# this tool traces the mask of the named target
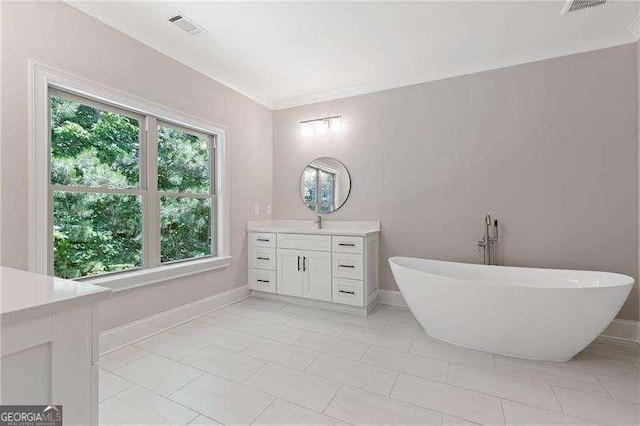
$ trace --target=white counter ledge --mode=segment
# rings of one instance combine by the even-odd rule
[[[313,220],[272,220],[270,221],[248,221],[246,231],[251,232],[282,233],[295,234],[330,235],[355,236],[366,236],[378,233],[380,232],[380,222],[376,221],[331,221],[327,220],[322,222],[322,229],[318,229]]]
[[[79,306],[92,303],[111,296],[111,289],[77,281],[67,280],[5,267],[0,267],[0,316],[2,324],[6,324],[16,321],[53,313]]]
[[[80,282],[62,279],[4,267],[0,267],[0,363],[3,369],[0,381],[0,405],[45,405],[58,404],[63,406],[63,421],[65,425],[98,425],[98,372],[99,346],[98,301],[111,296],[111,289]]]

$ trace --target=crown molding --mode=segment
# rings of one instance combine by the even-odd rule
[[[569,41],[546,47],[533,48],[507,57],[493,58],[487,61],[441,69],[425,75],[415,75],[411,77],[384,79],[369,82],[358,85],[313,93],[277,99],[248,86],[237,80],[224,78],[214,73],[204,72],[173,55],[165,52],[136,37],[130,36],[137,41],[186,66],[249,99],[271,110],[278,110],[371,93],[402,87],[508,67],[591,51],[635,42],[640,39],[640,15],[633,20],[629,26],[612,33]],[[67,4],[92,17],[92,14],[76,6],[73,0],[62,0]],[[102,23],[128,35],[118,27],[94,17]]]
[[[350,87],[282,99],[278,99],[273,102],[273,109],[278,110],[376,92],[423,83],[487,71],[581,53],[632,43],[638,40],[639,19],[637,17],[630,26],[614,33],[567,42],[548,47],[535,48],[507,57],[446,69],[418,77],[405,79],[385,79]]]

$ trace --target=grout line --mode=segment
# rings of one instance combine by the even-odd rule
[[[341,383],[340,386],[332,396],[330,400],[328,402],[323,409],[321,413],[323,414],[333,401],[337,395],[342,389],[342,388],[346,385]]]
[[[302,373],[304,373],[315,378],[317,378],[330,382],[343,386],[344,385],[352,386],[352,387],[364,390],[366,389],[364,389],[355,385],[345,383],[334,379],[321,376],[315,373],[305,371]],[[358,362],[359,361],[347,360],[348,361],[354,362]],[[346,359],[340,358],[341,360],[345,360]],[[327,354],[331,357],[333,355]],[[311,367],[311,365],[307,368],[307,369]],[[298,371],[299,373],[299,370],[295,370],[293,371]],[[371,392],[374,393],[376,392]]]
[[[358,360],[356,361],[361,362],[364,357],[369,350],[370,350],[373,345],[369,344],[368,344],[367,348],[358,359]]]
[[[441,382],[431,378],[426,378],[414,375],[414,374],[404,372],[400,372],[400,374],[421,380],[426,381],[440,385],[442,385],[457,389],[482,395],[501,400],[504,400],[517,403],[538,409],[544,410],[549,412],[558,414],[560,412],[557,411],[531,404],[530,402],[524,402],[520,400],[516,400],[511,398],[485,392],[470,388],[468,388],[458,385],[452,384],[445,382]],[[410,402],[395,398],[389,398],[407,403]],[[416,406],[426,409],[432,410],[431,408]],[[457,415],[451,414],[447,414],[457,418]],[[553,389],[553,386],[547,385]],[[561,412],[565,414],[564,411]],[[560,405],[562,409],[561,403]]]
[[[551,388],[554,395],[560,407],[561,411],[563,414],[567,414],[563,407],[559,397],[558,396],[553,385],[552,384]]]
[[[388,394],[387,393],[387,398],[389,398],[390,399],[393,392],[398,381],[400,376],[400,372],[396,372],[396,376],[391,388]]]
[[[346,327],[342,333],[338,336],[336,337],[339,338],[343,338],[343,336],[353,327],[351,326],[346,326]]]
[[[136,386],[143,389],[148,391],[168,401],[174,403],[183,407],[195,413],[203,414],[179,402],[172,399],[167,395],[160,394],[155,390],[145,386],[141,384],[130,380],[118,375],[118,376],[131,382]],[[195,380],[203,376],[205,374],[200,374]],[[171,395],[176,392],[172,392],[168,395]]]
[[[570,387],[553,383],[540,379],[520,376],[510,373],[500,372],[496,372],[497,375],[523,382],[531,382],[552,387],[569,390],[575,392],[587,395],[604,398],[601,394],[586,391]],[[605,386],[600,382],[596,375],[585,371],[581,372],[595,378],[599,383],[588,382],[570,378],[565,378],[580,385],[601,386],[605,391],[609,396],[609,393]],[[562,377],[552,373],[540,373],[543,374],[550,374],[562,378]],[[531,371],[526,369],[523,371]]]
[[[196,416],[186,424],[188,425],[192,425],[195,420],[199,417],[202,416],[207,417],[203,415],[205,414],[200,413],[196,411],[192,410],[193,411],[196,413]],[[212,419],[215,421],[218,421],[214,419]]]
[[[504,400],[500,399],[500,403],[501,409],[503,420],[503,424],[507,425],[506,417],[504,409],[503,401]]]
[[[388,401],[404,404],[420,410],[425,410],[433,413],[440,414],[442,417],[441,422],[444,422],[444,417],[448,416],[463,420],[470,423],[479,424],[479,423],[460,417],[460,415],[453,415],[443,411],[418,405],[412,402],[406,401],[402,399],[397,398],[391,397],[387,397]],[[376,395],[369,391],[364,391],[371,394]],[[403,374],[408,375],[405,373],[400,373],[399,375]]]
[[[324,355],[326,354],[322,353],[319,353],[314,359],[314,360],[307,365],[302,371],[308,374],[313,374],[306,371],[308,370]]]
[[[185,387],[192,383],[201,377],[205,374],[207,374],[206,372],[202,372],[199,376],[195,377],[195,378],[179,388],[174,391],[170,393],[165,397],[170,398],[170,396],[181,390]]]
[[[605,386],[597,375],[593,374],[593,375],[600,385],[605,391],[609,397],[611,399],[615,400],[611,394],[606,386]],[[596,396],[598,396],[597,394]]]
[[[125,366],[142,359],[150,355],[156,353],[135,346],[135,348],[147,352],[146,354],[140,357],[125,363],[115,369],[111,370],[108,369],[103,366],[100,366],[100,356],[98,359],[98,363],[99,367],[103,369],[112,373],[116,370],[124,367]],[[121,350],[128,347],[128,346],[127,346],[117,350]],[[133,344],[130,346],[134,346]]]
[[[122,377],[108,371],[108,370],[104,370],[112,374],[121,379],[126,381],[129,385],[117,392],[111,395],[103,400],[98,402],[98,405],[102,404],[103,402],[107,401],[112,398],[130,388],[136,385],[135,383]]]
[[[194,379],[190,382],[188,384],[194,381],[203,375],[207,374],[212,375],[232,383],[240,385],[250,377],[256,373],[265,366],[264,365],[260,366],[256,371],[246,378],[241,382],[224,377],[219,374],[213,373],[193,365],[184,363],[157,353],[152,353],[152,354],[170,361],[178,363],[185,367],[200,371],[202,374]],[[150,390],[155,393],[157,392],[138,383],[126,378],[126,377],[116,374],[120,377],[144,388]],[[263,362],[264,364],[268,363],[262,360],[252,357],[245,355],[257,361]],[[170,395],[176,392],[184,387],[183,385],[181,388],[174,391],[169,394]],[[168,396],[165,396],[158,393],[158,395],[168,398]]]
[[[569,414],[565,411],[560,402],[559,397],[558,399],[558,403],[559,401],[562,411],[562,413],[567,416],[576,419],[585,420],[594,424],[604,424],[599,421],[600,420],[597,421],[587,417],[581,417],[577,415],[573,414]],[[555,395],[555,390],[553,385],[552,388]],[[596,395],[591,395],[597,397],[599,397]],[[557,399],[557,394],[556,397]]]
[[[262,365],[255,371],[249,375],[238,384],[244,385],[243,384],[246,382],[252,377],[265,368],[270,363],[267,361],[261,360],[264,364]]]
[[[306,407],[294,402],[279,396],[273,394],[261,389],[255,388],[249,385],[245,385],[244,382],[239,384],[235,382],[234,383],[256,392],[262,393],[266,395],[270,396],[274,398],[274,400],[282,400],[292,404],[303,408],[311,411],[318,414],[322,414],[323,413],[310,408]],[[314,377],[320,378],[327,381],[338,384],[342,387],[344,384],[317,376],[311,375]],[[301,373],[300,371],[285,367],[281,367],[291,370],[295,372]],[[280,366],[274,363],[266,363],[271,364]],[[249,379],[247,378],[245,381]]]
[[[291,342],[285,342],[253,333],[244,329],[237,328],[231,327],[225,324],[216,323],[210,322],[212,323],[207,322],[207,324],[218,327],[222,328],[250,336],[264,339],[284,344],[292,344],[296,342],[306,333],[302,330],[297,329],[280,324],[268,323],[268,325],[273,326],[277,326],[286,328],[290,330],[299,332],[303,332],[303,334],[295,339]],[[251,318],[241,317],[236,315],[228,314],[239,318],[256,322],[260,321]]]
[[[419,356],[419,355],[413,353],[412,350],[414,349],[415,341],[416,343],[416,338],[413,338],[409,348],[408,353],[409,353]]]
[[[282,401],[288,404],[290,404],[302,409],[310,411],[315,414],[322,415],[326,416],[339,422],[343,423],[352,424],[344,420],[339,419],[324,413],[325,412],[319,412],[310,408],[304,406],[281,397],[275,397],[274,395],[275,400],[273,404],[278,401]],[[333,397],[327,405],[327,409],[329,404],[333,399]],[[337,394],[343,386],[335,393]],[[271,396],[273,395],[268,394]]]
[[[496,374],[503,377],[511,378],[518,381],[538,383],[537,384],[550,386],[552,388],[557,388],[564,389],[586,395],[601,398],[607,398],[603,394],[590,392],[580,389],[572,388],[565,385],[560,385],[539,379],[535,379],[527,377],[524,377],[508,373],[497,372]],[[610,399],[621,401],[612,397],[607,388],[600,381],[596,375],[586,372],[582,372],[594,377],[599,383],[585,382],[574,379],[566,379],[582,385],[599,386],[606,392]],[[529,405],[522,402],[521,404]],[[520,402],[519,400],[514,402]]]
[[[249,424],[253,425],[257,419],[258,419],[279,399],[275,397],[274,398],[258,415],[249,422]]]

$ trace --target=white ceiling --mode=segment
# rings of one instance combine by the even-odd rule
[[[627,43],[637,40],[638,1],[610,1],[604,6],[560,16],[564,1],[520,2],[479,1],[403,2],[247,3],[181,2],[71,2],[73,6],[169,56],[221,82],[271,108],[277,109],[401,86]],[[166,21],[178,11],[196,21],[208,32],[192,37]]]

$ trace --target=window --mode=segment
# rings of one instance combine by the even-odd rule
[[[318,213],[332,213],[335,209],[336,187],[336,173],[311,165],[305,168],[304,173],[304,186],[305,190],[304,197],[304,201],[307,206]]]
[[[219,222],[216,194],[216,150],[217,134],[205,132],[152,115],[135,112],[56,89],[49,88],[49,194],[50,216],[49,239],[50,249],[49,270],[56,276],[64,278],[83,278],[124,271],[143,270],[184,261],[218,256]]]
[[[157,126],[158,156],[158,189],[160,196],[161,238],[160,242],[161,262],[168,262],[212,255],[212,207],[213,195],[211,194],[213,161],[215,150],[211,148],[213,139],[209,136],[162,123]]]

